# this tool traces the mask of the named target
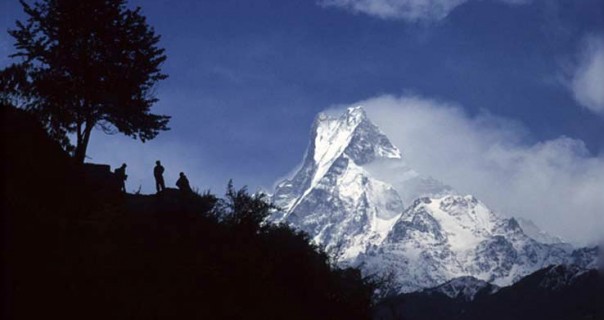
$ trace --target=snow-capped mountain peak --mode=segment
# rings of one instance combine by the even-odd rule
[[[348,168],[348,161],[353,165],[360,165],[371,162],[377,159],[401,159],[401,153],[375,125],[369,121],[363,107],[348,108],[346,112],[338,117],[329,116],[321,112],[316,118],[311,130],[311,139],[302,166],[298,172],[292,179],[281,182],[277,187],[274,200],[279,205],[286,211],[291,211],[297,203],[296,199],[303,198],[320,184],[322,180],[329,179],[331,173]],[[354,167],[350,166],[351,170],[355,171]]]
[[[353,107],[338,116],[318,115],[312,127],[310,142],[302,165],[293,177],[278,184],[273,197],[274,203],[282,209],[271,217],[272,221],[285,222],[310,234],[315,242],[335,254],[340,264],[359,266],[368,274],[394,273],[399,291],[407,292],[435,286],[455,278],[469,276],[501,286],[510,284],[526,274],[550,264],[559,264],[579,261],[584,264],[594,265],[591,250],[572,253],[572,247],[563,243],[544,243],[532,238],[524,232],[517,220],[497,214],[472,195],[462,195],[435,179],[420,174],[406,163],[399,150],[378,127],[371,122],[362,107]]]
[[[369,121],[363,108],[359,106],[358,107],[348,108],[346,112],[339,117],[331,117],[321,113],[316,119],[313,128],[313,133],[312,142],[308,152],[311,154],[315,164],[320,168],[326,168],[341,155],[344,154],[351,159],[357,164],[362,164],[373,161],[377,158],[390,158],[401,159],[401,153],[375,125]],[[321,176],[321,172],[317,175]]]

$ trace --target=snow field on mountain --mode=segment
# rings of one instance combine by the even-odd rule
[[[310,142],[303,164],[293,177],[278,184],[272,200],[285,210],[273,214],[271,221],[285,222],[310,234],[314,242],[335,253],[340,264],[360,267],[365,274],[394,274],[398,292],[407,292],[435,286],[462,276],[470,276],[502,286],[511,284],[523,276],[550,264],[571,263],[595,265],[595,252],[583,250],[577,253],[570,245],[559,242],[541,242],[527,235],[516,220],[495,213],[472,195],[462,195],[434,178],[423,176],[408,166],[397,147],[369,120],[361,107],[354,107],[337,117],[320,114],[313,125]],[[546,234],[533,227],[531,234],[542,235]]]

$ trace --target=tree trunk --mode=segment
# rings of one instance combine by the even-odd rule
[[[76,163],[80,163],[79,164],[83,163],[85,157],[86,156],[81,154],[81,149],[83,132],[82,131],[82,125],[80,121],[78,121],[76,131],[76,144],[73,156],[76,161]]]
[[[75,150],[74,156],[76,163],[80,164],[84,163],[86,156],[87,147],[89,142],[92,129],[93,125],[86,123],[85,128],[83,133],[78,133],[78,137],[77,144]]]

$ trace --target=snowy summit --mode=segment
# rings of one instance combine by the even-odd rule
[[[472,195],[461,195],[440,181],[422,175],[409,167],[404,158],[404,145],[402,153],[367,116],[362,107],[354,107],[337,117],[319,114],[312,127],[309,145],[301,167],[291,178],[278,183],[272,200],[282,209],[271,217],[272,222],[285,222],[310,234],[315,242],[334,254],[342,265],[358,266],[367,274],[393,274],[398,292],[409,292],[437,286],[456,278],[468,276],[500,286],[505,286],[532,272],[552,264],[577,264],[583,267],[595,267],[595,251],[588,249],[575,249],[561,241],[546,241],[533,235],[545,233],[532,229],[528,235],[517,220],[497,214]]]

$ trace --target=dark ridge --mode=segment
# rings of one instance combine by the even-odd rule
[[[440,292],[419,292],[404,294],[387,299],[378,304],[374,310],[374,320],[392,320],[396,319],[415,320],[439,319],[444,320],[567,320],[597,320],[604,319],[604,298],[602,289],[602,279],[597,270],[582,270],[573,266],[560,266],[548,266],[527,276],[511,286],[502,288],[491,295],[488,290],[479,292],[473,300],[468,300],[461,297],[451,298]]]
[[[369,319],[373,285],[355,269],[337,269],[330,263],[327,255],[309,244],[308,236],[284,226],[262,225],[270,206],[260,198],[230,188],[224,200],[211,195],[184,194],[175,189],[167,189],[158,195],[140,195],[122,194],[107,167],[100,165],[77,165],[45,132],[35,120],[23,111],[3,105],[0,109],[2,122],[2,262],[2,319],[58,318],[63,319]]]

